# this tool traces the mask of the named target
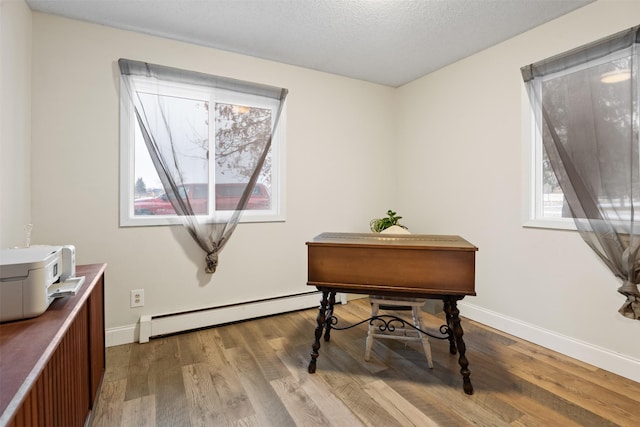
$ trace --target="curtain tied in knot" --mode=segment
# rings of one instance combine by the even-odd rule
[[[206,261],[206,271],[208,274],[212,274],[216,271],[218,263],[218,252],[217,248],[216,248],[211,251],[207,253],[205,261]]]
[[[638,289],[638,285],[630,281],[624,281],[622,286],[618,290],[618,292],[626,296],[627,300],[622,306],[619,310],[619,313],[626,317],[631,319],[640,320],[640,290]]]

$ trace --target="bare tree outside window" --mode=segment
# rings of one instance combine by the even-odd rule
[[[262,149],[270,136],[272,123],[271,110],[246,106],[216,103],[215,108],[215,149],[216,183],[229,182],[248,182],[253,171],[251,167],[262,154]],[[269,185],[271,181],[271,156],[268,155],[261,171],[259,181]]]

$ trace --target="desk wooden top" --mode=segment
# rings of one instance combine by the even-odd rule
[[[54,300],[43,314],[34,318],[19,320],[0,324],[0,414],[3,414],[10,404],[22,399],[37,379],[61,341],[69,327],[87,299],[106,268],[106,264],[79,265],[76,270],[76,276],[85,276],[85,281],[76,296],[68,296]]]
[[[306,244],[312,246],[316,245],[335,246],[360,246],[386,248],[397,248],[427,250],[446,250],[469,251],[477,251],[477,247],[473,245],[461,237],[453,235],[398,234],[359,233],[326,232],[317,236]]]

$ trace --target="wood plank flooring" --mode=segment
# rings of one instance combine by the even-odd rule
[[[309,375],[307,370],[317,310],[312,309],[151,340],[148,344],[131,344],[108,348],[106,373],[93,418],[92,426],[275,426],[546,426],[640,426],[640,384],[463,318],[464,335],[474,391],[472,396],[464,395],[457,357],[449,354],[447,341],[430,339],[435,369],[429,369],[420,343],[407,343],[394,340],[375,340],[370,361],[364,362],[366,325],[343,331],[333,331],[330,343],[322,342],[317,372]],[[359,299],[334,309],[342,326],[352,324],[369,317],[368,299]],[[444,315],[423,314],[425,325],[435,331],[444,321]]]

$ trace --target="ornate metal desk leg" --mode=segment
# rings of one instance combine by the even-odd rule
[[[449,307],[448,313],[450,313],[451,319],[450,327],[452,327],[454,337],[459,355],[459,364],[461,368],[460,371],[463,377],[463,388],[465,393],[470,395],[473,394],[473,388],[470,379],[470,371],[468,368],[468,361],[465,355],[466,351],[466,346],[463,340],[463,330],[461,326],[461,322],[459,316],[459,311],[457,307],[457,299],[454,297],[448,297]],[[445,300],[445,307],[447,303],[447,300]]]
[[[446,322],[449,329],[448,339],[450,346],[450,350],[449,348],[450,353],[455,355],[457,352],[454,335],[453,334],[453,328],[451,310],[451,303],[449,298],[444,298],[443,300],[444,306],[443,304],[443,309],[445,313]]]
[[[324,342],[330,342],[331,325],[331,321],[329,320],[333,314],[334,309],[336,292],[332,290],[329,294],[329,302],[325,318],[325,328],[326,326],[324,337]]]
[[[319,355],[320,341],[326,321],[327,308],[328,304],[328,299],[329,291],[322,291],[322,298],[321,303],[317,317],[317,325],[315,331],[315,339],[312,346],[311,359],[308,368],[308,373],[315,373],[316,369],[316,361]]]

